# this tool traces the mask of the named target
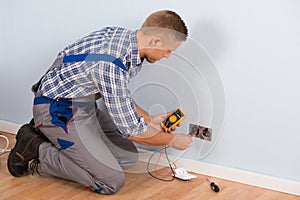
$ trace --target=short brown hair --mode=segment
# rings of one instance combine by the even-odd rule
[[[178,34],[174,34],[176,39],[180,41],[185,41],[188,35],[188,30],[184,22],[178,14],[173,11],[167,10],[162,10],[153,13],[148,16],[142,25],[142,29],[146,30],[158,28],[158,30],[161,29],[168,29],[172,31],[172,32],[176,32]]]

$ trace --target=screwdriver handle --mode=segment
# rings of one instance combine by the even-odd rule
[[[219,192],[219,187],[213,182],[210,183],[211,189],[215,192]]]
[[[213,191],[215,192],[219,192],[220,190],[218,186],[213,182],[212,183],[207,177],[207,181],[209,181],[210,182],[210,186]]]

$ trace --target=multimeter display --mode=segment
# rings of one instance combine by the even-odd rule
[[[167,130],[171,130],[169,129],[179,124],[182,120],[186,118],[186,115],[183,113],[181,109],[177,108],[174,112],[161,122],[162,127]]]

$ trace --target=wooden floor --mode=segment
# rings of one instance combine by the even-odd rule
[[[52,177],[39,176],[38,174],[16,178],[10,175],[7,169],[7,158],[8,154],[2,154],[0,160],[0,199],[23,200],[30,200],[34,199],[43,200],[55,199],[86,200],[92,199],[111,200],[142,200],[146,199],[161,200],[217,200],[300,200],[300,196],[296,196],[247,185],[210,177],[209,178],[220,186],[220,192],[216,193],[211,190],[206,176],[197,174],[197,178],[190,181],[175,180],[171,182],[165,182],[157,180],[151,177],[146,173],[130,173],[126,172],[126,182],[123,188],[117,193],[113,195],[102,195],[91,192],[80,185],[75,183]],[[0,132],[2,134],[9,137],[11,149],[15,142],[14,135]],[[0,146],[2,149],[4,140],[0,138]],[[144,166],[140,162],[138,167]]]

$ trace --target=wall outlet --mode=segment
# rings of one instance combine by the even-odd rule
[[[189,134],[196,137],[204,140],[211,141],[212,139],[212,129],[210,128],[199,125],[194,124],[190,124],[189,127]]]

